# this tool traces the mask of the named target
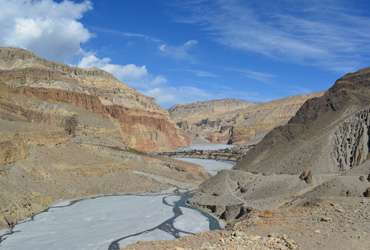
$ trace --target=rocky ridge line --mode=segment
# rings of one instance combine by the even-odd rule
[[[133,148],[144,151],[156,151],[174,149],[188,144],[188,138],[182,131],[176,128],[175,124],[171,121],[167,112],[159,107],[151,97],[147,97],[130,88],[108,73],[97,69],[82,69],[52,62],[39,58],[32,53],[21,49],[9,48],[0,48],[0,83],[4,84],[25,95],[32,96],[48,101],[53,101],[69,103],[85,108],[90,111],[109,116],[121,122],[122,138],[127,145]]]
[[[216,100],[176,106],[169,110],[170,115],[180,128],[190,135],[194,144],[215,143],[244,145],[242,144],[256,144],[270,131],[274,128],[286,124],[304,102],[308,99],[322,95],[321,93],[309,94],[311,95],[294,96],[265,103],[251,103],[243,101],[229,100]]]

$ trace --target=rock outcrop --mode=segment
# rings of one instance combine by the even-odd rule
[[[191,103],[192,104],[177,105],[169,109],[170,116],[177,124],[179,128],[183,129],[186,133],[190,135],[194,144],[203,143],[227,143],[233,135],[233,116],[235,111],[254,106],[255,104],[239,100],[229,99],[222,99],[218,100],[215,100]]]
[[[28,96],[33,96],[46,101],[63,102],[84,108],[88,110],[117,120],[121,126],[121,133],[124,143],[133,148],[144,151],[154,151],[167,150],[187,145],[188,141],[184,134],[180,131],[170,119],[167,112],[159,107],[152,98],[143,95],[125,85],[108,73],[98,69],[82,69],[44,60],[27,51],[13,48],[0,48],[0,82],[11,87],[16,91]]]
[[[177,125],[190,135],[194,143],[221,143],[236,144],[240,145],[245,144],[255,144],[259,141],[270,131],[277,126],[284,125],[296,112],[303,103],[307,100],[321,95],[321,93],[308,95],[288,97],[283,99],[265,103],[251,103],[242,101],[230,100],[218,100],[206,102],[201,102],[185,105],[178,105],[169,110],[170,116],[176,121]]]
[[[185,120],[193,123],[201,120],[213,115],[229,113],[230,112],[241,109],[250,107],[256,105],[256,104],[234,99],[219,99],[221,100],[202,101],[189,104],[177,105],[169,109],[172,118],[176,120]]]
[[[187,236],[183,238],[172,241],[141,241],[135,244],[134,244],[122,249],[127,250],[160,250],[164,249],[173,250],[204,250],[208,249],[217,250],[224,250],[228,249],[233,250],[245,249],[256,250],[286,250],[299,249],[297,244],[293,240],[289,239],[284,235],[280,236],[269,236],[249,235],[248,233],[241,231],[215,231],[198,234],[193,236]]]
[[[243,160],[235,168],[247,171],[256,171],[268,173],[278,173],[297,174],[308,168],[314,173],[337,173],[346,171],[365,162],[368,154],[368,117],[370,98],[370,69],[365,69],[354,73],[348,74],[336,81],[335,85],[322,96],[309,100],[299,109],[297,113],[286,125],[273,130],[253,149],[247,153]]]
[[[360,111],[351,116],[342,123],[338,127],[334,133],[332,141],[333,145],[333,150],[332,155],[334,162],[340,170],[344,171],[349,170],[361,164],[367,160],[369,155],[370,150],[369,145],[370,139],[369,134],[370,136],[370,122],[369,117],[370,109],[366,109],[361,111]]]
[[[345,75],[341,78],[323,95],[307,100],[287,124],[275,128],[270,132],[238,161],[233,170],[225,170],[203,183],[191,201],[194,205],[215,213],[219,217],[225,212],[227,206],[251,207],[257,209],[276,209],[282,206],[294,205],[297,201],[318,199],[324,197],[363,197],[368,187],[365,178],[370,172],[369,149],[370,141],[369,137],[370,85],[370,69],[364,69],[357,72]]]
[[[84,70],[50,62],[40,59],[31,53],[23,50],[4,48],[0,50],[0,229],[17,222],[43,210],[60,199],[76,199],[86,196],[117,193],[130,193],[167,190],[176,186],[183,188],[193,188],[208,177],[207,173],[198,166],[158,156],[151,156],[138,150],[150,150],[171,149],[185,144],[186,140],[170,120],[167,113],[156,105],[153,100],[138,93],[119,82],[107,73],[99,70]]]

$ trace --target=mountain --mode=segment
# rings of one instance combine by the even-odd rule
[[[191,204],[209,212],[228,222],[225,230],[217,230],[185,237],[174,241],[140,242],[131,245],[127,249],[299,249],[367,249],[370,243],[370,232],[369,228],[370,212],[370,162],[369,158],[370,140],[370,68],[343,76],[326,92],[306,101],[286,124],[273,129],[252,149],[248,151],[232,170],[224,170],[204,182],[190,200]]]
[[[170,120],[168,114],[154,103],[152,99],[141,94],[121,83],[108,73],[95,69],[81,69],[44,60],[27,51],[13,48],[0,48],[0,228],[6,226],[7,222],[16,222],[42,211],[58,200],[67,200],[103,194],[143,192],[167,190],[175,185],[185,188],[195,187],[208,176],[205,171],[194,165],[166,158],[150,156],[137,150],[157,150],[177,147],[186,144],[185,138]]]
[[[196,122],[206,117],[216,117],[219,115],[227,113],[252,106],[256,104],[241,100],[233,99],[217,99],[219,100],[201,101],[197,102],[188,104],[182,104],[176,105],[168,110],[173,119],[178,121],[185,120],[192,122]]]
[[[247,108],[255,105],[255,104],[239,100],[229,99],[219,99],[221,100],[216,100],[197,102],[189,104],[177,105],[168,110],[172,119],[177,123],[178,127],[184,130],[192,139],[193,144],[212,143],[227,143],[230,139],[232,135],[232,125],[234,117],[232,114],[237,110]]]
[[[276,173],[297,174],[306,169],[310,169],[314,173],[344,173],[348,171],[354,171],[367,161],[370,147],[369,140],[369,134],[370,86],[370,69],[364,69],[354,73],[348,74],[339,79],[323,96],[309,100],[300,108],[295,116],[284,126],[274,129],[261,142],[239,162],[236,168],[251,172],[256,171],[268,173]]]
[[[44,100],[49,100],[68,103],[105,116],[120,123],[120,133],[125,144],[138,150],[145,151],[154,151],[174,149],[187,144],[187,139],[170,119],[167,112],[159,107],[152,98],[143,95],[119,81],[110,74],[98,69],[82,69],[52,62],[42,59],[28,51],[11,48],[0,48],[0,81],[27,96],[32,96]]]
[[[370,164],[369,158],[370,144],[370,122],[369,118],[370,106],[370,67],[357,72],[348,74],[337,80],[333,86],[321,96],[310,99],[305,102],[287,124],[273,129],[252,149],[237,163],[233,170],[223,171],[203,183],[198,191],[191,200],[192,204],[212,212],[226,220],[233,220],[240,217],[248,211],[247,207],[261,210],[274,209],[297,204],[308,204],[318,199],[329,198],[339,200],[344,198],[354,202],[356,197],[369,196]]]
[[[177,105],[169,110],[170,116],[177,124],[181,128],[190,135],[194,143],[210,142],[214,143],[243,144],[254,144],[263,138],[263,136],[276,127],[285,124],[296,112],[303,103],[307,100],[321,95],[321,93],[309,94],[311,95],[294,96],[265,103],[252,103],[243,101],[226,99],[227,100],[216,100],[203,102],[199,102],[185,105]]]

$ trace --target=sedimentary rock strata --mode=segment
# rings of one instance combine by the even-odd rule
[[[190,135],[194,143],[200,143],[209,142],[213,143],[246,144],[254,144],[261,140],[263,136],[276,127],[285,124],[295,113],[306,100],[322,95],[321,93],[309,95],[290,97],[283,99],[265,103],[251,103],[243,101],[229,100],[220,100],[205,102],[201,102],[185,105],[177,105],[169,110],[171,117],[176,121],[178,126]]]
[[[167,113],[156,105],[151,98],[142,95],[124,85],[108,73],[95,69],[85,70],[45,61],[26,51],[17,49],[1,48],[0,53],[0,228],[6,227],[8,222],[15,223],[41,211],[60,199],[74,199],[86,196],[117,193],[158,191],[177,186],[184,188],[194,188],[209,175],[198,166],[166,158],[149,156],[144,151],[165,149],[169,150],[186,144],[186,139],[170,120]]]
[[[185,135],[170,120],[167,112],[159,107],[152,98],[143,95],[128,87],[106,72],[96,69],[81,69],[51,62],[41,59],[29,52],[24,50],[8,48],[0,48],[0,82],[11,87],[17,92],[29,96],[33,96],[46,101],[69,103],[84,108],[89,111],[113,118],[120,122],[122,139],[129,147],[144,151],[157,151],[167,149],[174,149],[178,147],[187,145],[188,141]]]

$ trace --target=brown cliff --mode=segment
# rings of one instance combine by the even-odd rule
[[[0,228],[6,227],[6,221],[17,222],[43,210],[60,199],[73,199],[104,194],[145,192],[167,190],[176,186],[183,188],[194,188],[203,180],[208,177],[207,173],[198,166],[162,157],[154,157],[136,150],[148,150],[172,149],[187,143],[181,133],[169,119],[167,112],[158,107],[151,98],[142,95],[122,84],[109,74],[99,70],[85,70],[49,62],[38,58],[31,53],[23,50],[5,48],[0,50]]]
[[[273,130],[252,150],[245,157],[238,165],[239,169],[250,171],[258,170],[270,173],[277,172],[293,174],[301,172],[307,167],[315,173],[337,173],[355,170],[368,159],[369,145],[369,132],[370,94],[370,69],[364,69],[357,72],[348,74],[337,80],[333,86],[322,96],[307,101],[298,111],[286,125]]]
[[[39,58],[30,52],[24,50],[9,48],[0,48],[0,82],[17,89],[17,90],[25,95],[37,97],[44,100],[69,103],[86,109],[118,120],[121,124],[121,132],[122,138],[127,145],[133,148],[144,151],[156,151],[173,149],[181,146],[185,146],[188,142],[186,136],[171,121],[166,111],[162,109],[154,102],[153,98],[147,97],[128,87],[106,72],[96,69],[82,69],[68,66],[47,61]]]
[[[245,215],[246,208],[269,210],[279,209],[315,203],[320,200],[332,199],[353,205],[352,210],[356,207],[353,202],[369,195],[369,189],[370,163],[369,159],[370,141],[370,68],[365,69],[345,75],[336,81],[334,85],[322,95],[308,100],[303,104],[287,124],[275,128],[266,135],[263,139],[247,152],[232,170],[222,171],[202,184],[190,201],[195,205],[206,209],[227,220],[234,220],[240,217],[239,214]],[[234,212],[233,216],[226,216],[228,207],[232,207]]]
[[[178,126],[191,135],[195,143],[203,142],[237,144],[255,144],[265,135],[275,127],[285,124],[296,112],[305,101],[311,98],[322,95],[320,93],[308,95],[294,96],[265,103],[252,103],[234,100],[218,100],[206,102],[201,102],[185,105],[179,105],[169,110],[171,117],[177,122]]]

